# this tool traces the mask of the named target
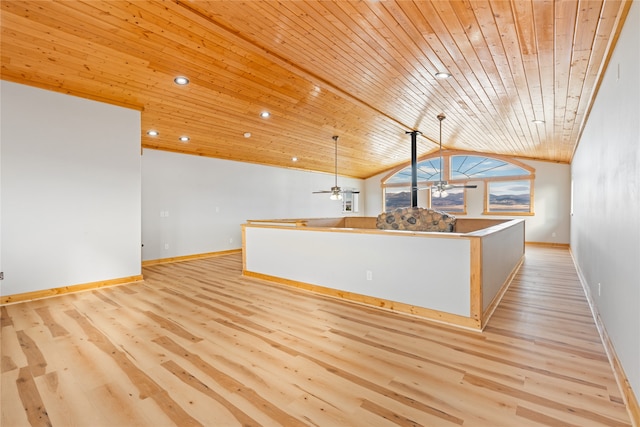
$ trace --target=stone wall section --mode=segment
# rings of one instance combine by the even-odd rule
[[[399,208],[393,211],[380,214],[377,218],[376,227],[383,230],[400,230],[419,231],[442,232],[453,232],[455,228],[456,217],[447,213],[435,210],[416,207],[410,207],[406,208]]]

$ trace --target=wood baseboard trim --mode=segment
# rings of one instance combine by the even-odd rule
[[[243,249],[234,249],[222,251],[205,253],[182,256],[166,258],[151,260],[143,261],[141,266],[145,267],[154,265],[170,263],[188,261],[197,259],[213,257],[227,255],[241,252]]]
[[[4,305],[21,302],[45,298],[82,291],[95,289],[136,282],[143,280],[143,275],[136,275],[127,277],[87,283],[29,292],[4,296],[0,297],[0,305]]]
[[[408,304],[340,290],[282,278],[244,270],[242,271],[243,276],[254,278],[281,285],[302,289],[331,297],[338,298],[367,306],[415,316],[440,323],[475,331],[480,331],[480,323],[478,320],[471,318]]]
[[[573,252],[570,251],[571,256],[593,317],[608,358],[632,422],[634,427],[640,427],[640,406],[626,374],[618,358],[613,345],[607,332],[596,305],[593,300],[590,289],[585,278],[576,261]]]
[[[568,248],[570,247],[569,243],[561,243],[541,242],[532,242],[528,241],[524,243],[526,244],[524,245],[540,246],[547,247]]]

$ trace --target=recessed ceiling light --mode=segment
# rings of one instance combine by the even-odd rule
[[[538,119],[534,119],[533,121],[532,119],[532,123],[538,124],[542,124],[546,122],[543,120]]]
[[[189,79],[183,76],[179,76],[175,78],[174,77],[174,82],[179,85],[185,85],[189,84]]]
[[[147,133],[149,136],[155,137],[153,136],[158,136],[159,134],[159,132],[155,130],[151,130],[147,131]]]
[[[298,160],[298,158],[296,157],[292,157],[292,159],[290,159],[294,162],[297,162]]]
[[[182,136],[178,139],[183,142],[187,142],[191,139],[187,136]]]
[[[268,111],[264,111],[260,113],[260,117],[265,118],[266,118],[270,117],[270,113]]]
[[[435,73],[435,77],[438,79],[447,79],[453,76],[450,73],[442,71]]]
[[[244,138],[250,138],[252,134],[250,132],[246,132],[243,134]]]

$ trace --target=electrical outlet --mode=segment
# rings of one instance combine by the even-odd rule
[[[372,271],[368,270],[366,272],[366,279],[367,281],[371,281],[372,279]]]
[[[601,283],[598,283],[598,296],[601,296]]]
[[[167,250],[169,249],[169,244],[167,243],[164,244],[164,249]]]

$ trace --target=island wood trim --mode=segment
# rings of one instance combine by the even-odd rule
[[[479,238],[471,238],[470,243],[470,318],[477,323],[477,328],[481,329],[484,327],[484,323],[482,316],[483,299],[482,278],[482,240]]]
[[[271,219],[247,220],[245,225],[259,226],[266,227],[268,226],[316,228],[336,229],[349,229],[360,230],[381,231],[385,232],[396,231],[411,232],[411,230],[381,230],[376,227],[377,217],[360,217],[314,218],[282,219]],[[492,227],[510,226],[513,221],[525,221],[519,218],[515,219],[509,218],[502,219],[492,218],[472,218],[458,217],[456,223],[454,232],[445,233],[437,232],[437,233],[442,234],[478,236],[485,234],[485,230],[496,230]],[[436,232],[420,231],[420,233],[436,233]]]
[[[523,219],[519,218],[517,219],[511,219],[482,229],[467,233],[463,234],[463,236],[468,237],[481,237],[490,234],[494,233],[497,231],[511,227],[516,223],[526,221]]]
[[[405,230],[392,230],[373,228],[350,228],[338,227],[316,226],[303,226],[299,228],[309,231],[313,231],[337,233],[358,233],[362,234],[397,235],[418,237],[419,238],[428,238],[455,239],[466,238],[468,235],[452,232],[419,231]],[[294,227],[290,225],[282,224],[275,222],[253,222],[240,225],[243,228],[277,228],[285,230],[290,230],[299,227]]]

